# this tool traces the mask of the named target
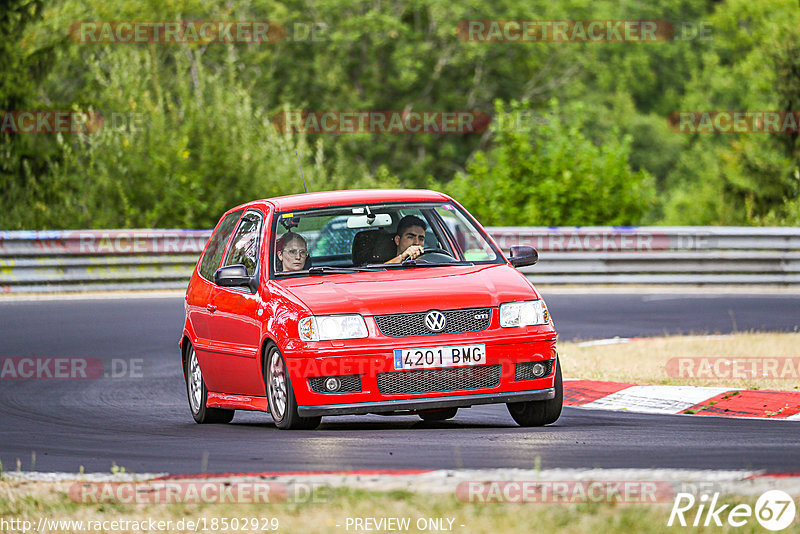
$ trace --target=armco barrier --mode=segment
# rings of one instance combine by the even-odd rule
[[[787,285],[800,283],[800,228],[792,227],[493,227],[488,231],[505,251],[515,245],[531,245],[539,251],[540,263],[521,269],[531,280],[539,284],[764,284]]]
[[[145,289],[184,289],[198,258],[210,236],[210,230],[86,230],[82,231],[22,231],[0,232],[0,292],[44,292]]]
[[[800,284],[800,228],[693,227],[495,227],[487,230],[507,253],[512,246],[522,245],[533,246],[540,252],[540,263],[521,269],[536,284],[770,284],[783,285]],[[148,289],[184,289],[193,268],[210,234],[208,230],[163,230],[0,231],[0,293]]]

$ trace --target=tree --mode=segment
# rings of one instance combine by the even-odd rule
[[[37,84],[46,74],[53,60],[53,45],[35,46],[24,42],[24,36],[29,27],[42,17],[43,0],[1,0],[0,5],[0,76],[0,112],[23,110],[36,103],[35,97]],[[51,143],[40,144],[31,139],[0,132],[0,197],[7,204],[30,204],[30,191],[33,179],[52,158],[57,156]]]
[[[785,224],[797,219],[796,208],[800,194],[800,147],[797,133],[708,133],[687,135],[689,142],[668,181],[673,193],[665,208],[664,222],[671,224]],[[713,45],[690,80],[680,110],[762,111],[800,112],[800,17],[796,2],[788,0],[753,2],[746,0],[730,0],[720,6],[711,19],[715,31]]]
[[[617,225],[636,224],[651,207],[654,193],[652,177],[645,170],[633,171],[628,160],[632,140],[630,136],[612,137],[600,147],[585,136],[586,116],[584,107],[579,104],[563,107],[555,99],[540,113],[533,113],[528,103],[512,101],[508,107],[498,100],[495,111],[498,119],[493,127],[494,139],[488,152],[477,152],[465,172],[444,187],[484,223],[490,225]]]

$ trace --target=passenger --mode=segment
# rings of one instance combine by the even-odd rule
[[[276,252],[278,260],[277,271],[298,271],[304,269],[308,256],[308,252],[305,238],[299,234],[289,231],[276,240]]]
[[[407,259],[416,259],[424,253],[425,233],[428,225],[419,217],[412,215],[406,215],[399,221],[394,241],[397,247],[396,252],[397,256],[384,263],[399,263]]]

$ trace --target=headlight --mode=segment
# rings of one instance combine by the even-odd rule
[[[366,325],[362,316],[355,314],[350,315],[337,315],[315,316],[305,317],[299,321],[299,336],[304,341],[318,341],[363,338],[368,337]]]
[[[502,327],[518,327],[534,325],[543,325],[549,323],[550,319],[547,308],[543,300],[537,300],[535,301],[514,302],[501,304],[500,309],[500,323]]]

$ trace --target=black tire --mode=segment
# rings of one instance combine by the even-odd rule
[[[434,411],[427,412],[423,412],[418,414],[420,418],[426,421],[442,421],[450,419],[456,416],[458,409],[457,407],[453,407]]]
[[[278,429],[302,429],[309,430],[317,428],[321,421],[321,416],[313,417],[301,417],[298,413],[296,400],[284,359],[275,345],[269,345],[267,349],[264,361],[264,374],[269,411]]]
[[[187,392],[191,414],[197,424],[222,424],[229,423],[233,418],[235,414],[235,410],[215,408],[210,408],[206,407],[208,391],[204,382],[198,361],[193,346],[189,343],[187,349],[187,354],[185,366]]]
[[[560,416],[562,410],[563,400],[563,384],[560,363],[557,359],[556,363],[555,384],[555,396],[553,399],[541,401],[531,401],[507,404],[508,411],[515,422],[524,427],[542,426],[556,422]]]

